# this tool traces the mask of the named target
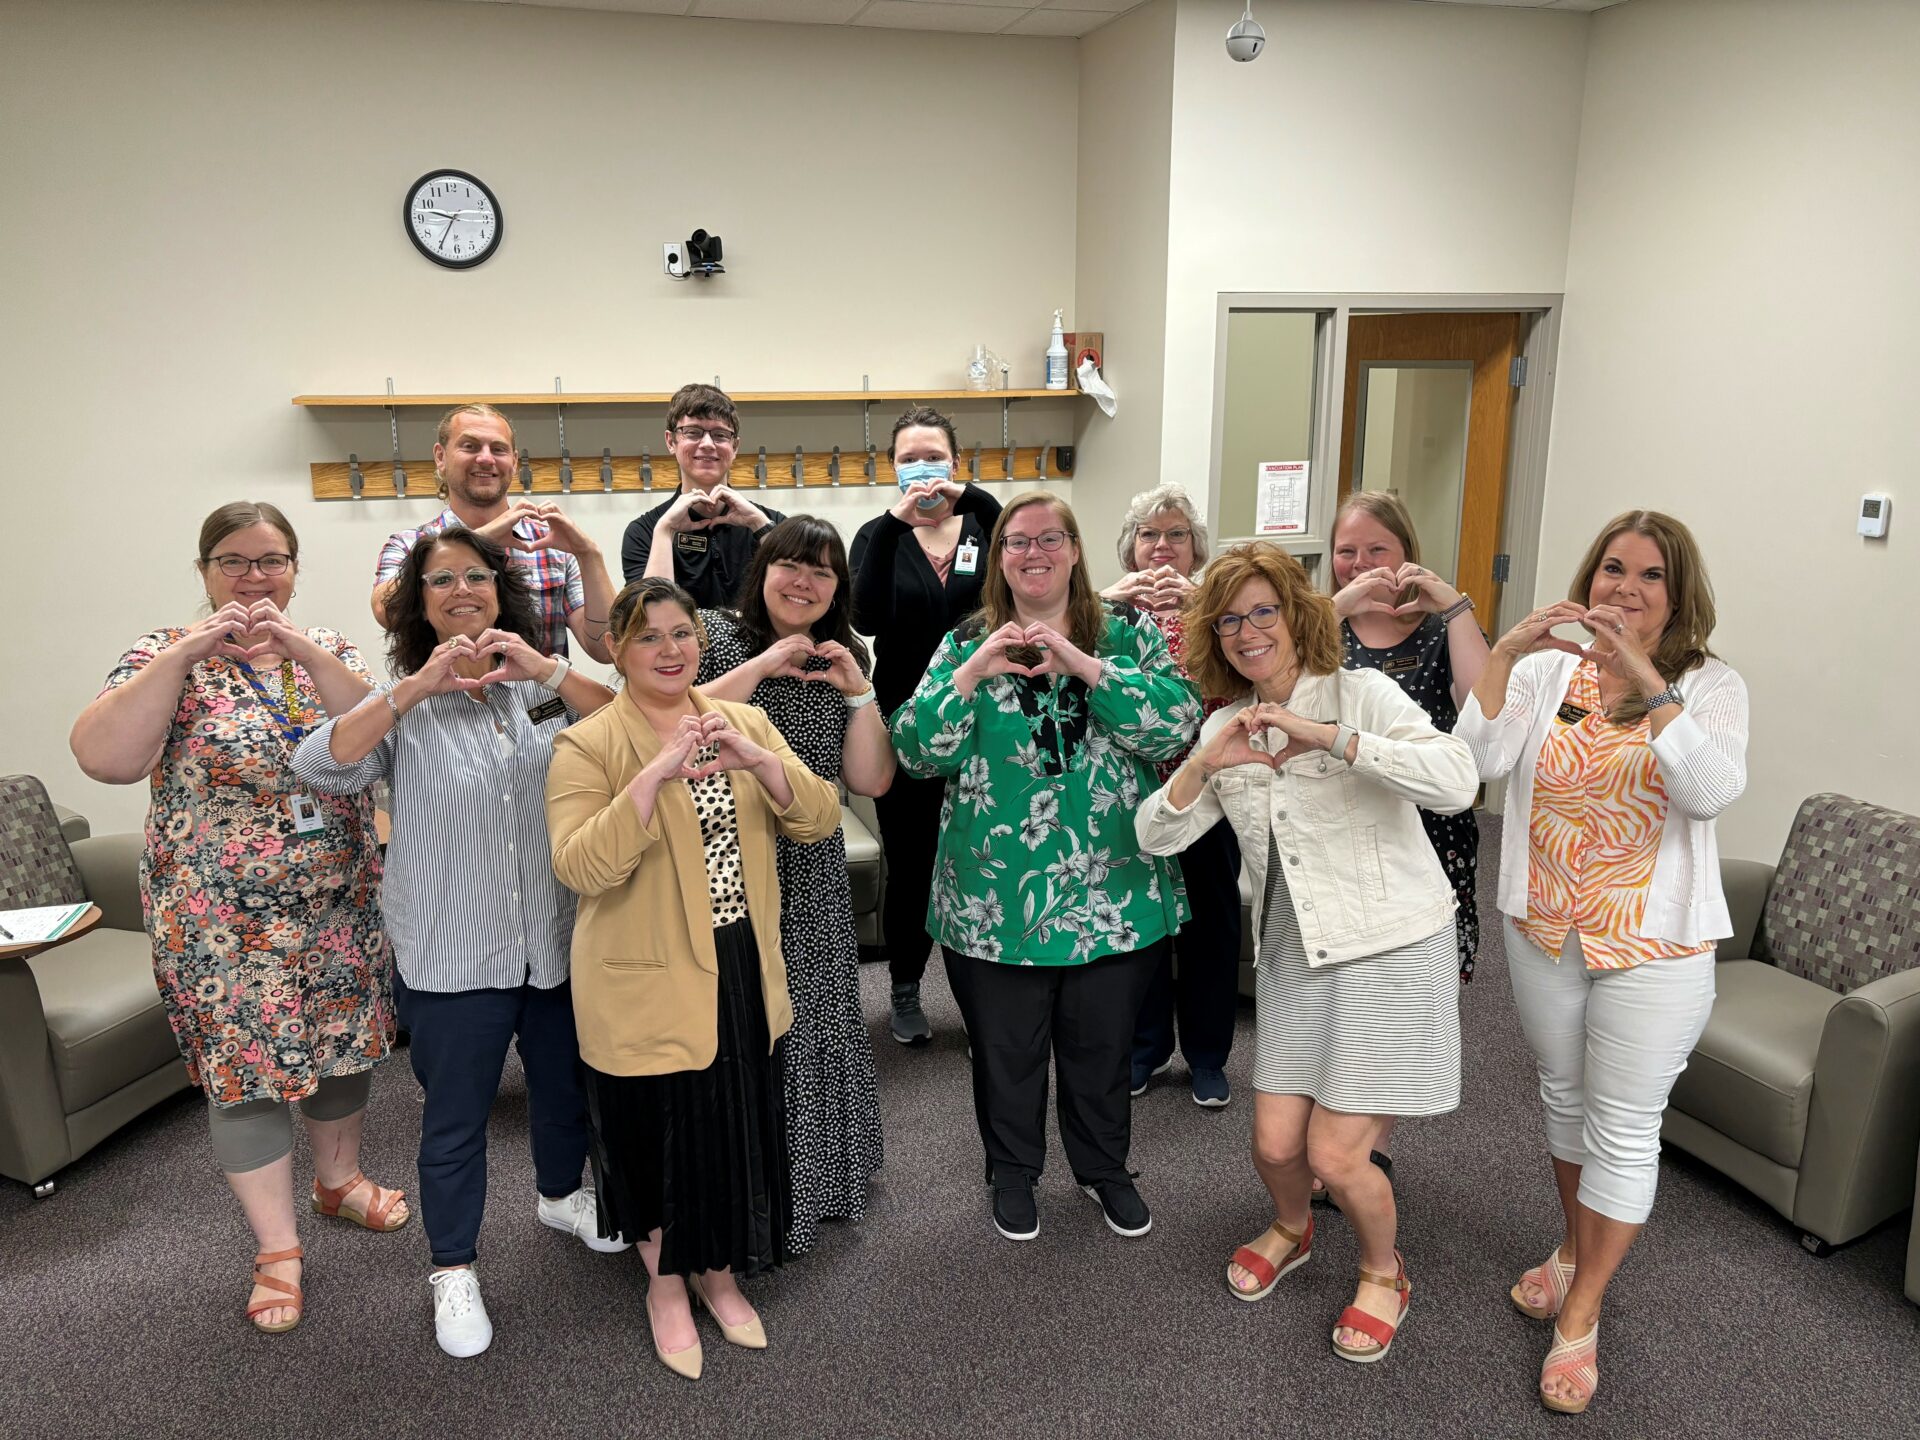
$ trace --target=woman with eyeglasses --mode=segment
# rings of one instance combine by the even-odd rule
[[[776,838],[807,844],[829,839],[841,823],[838,791],[796,756],[767,717],[750,705],[710,698],[693,684],[706,641],[691,595],[670,581],[652,577],[629,585],[613,603],[610,637],[625,687],[615,701],[560,735],[548,780],[547,807],[556,875],[582,898],[571,952],[575,1007],[593,1127],[593,1160],[606,1228],[636,1238],[649,1278],[646,1305],[656,1356],[677,1375],[698,1380],[704,1357],[689,1302],[698,1299],[731,1345],[766,1348],[766,1328],[738,1284],[784,1262],[791,1213],[781,1046],[794,1018],[782,948],[782,898],[776,865]]]
[[[1312,1255],[1311,1180],[1321,1176],[1345,1212],[1358,1240],[1361,1283],[1331,1333],[1336,1355],[1362,1364],[1380,1360],[1391,1347],[1412,1292],[1396,1241],[1395,1195],[1368,1153],[1383,1116],[1445,1114],[1460,1102],[1460,1043],[1454,896],[1420,824],[1419,807],[1454,812],[1471,804],[1478,782],[1466,743],[1436,730],[1419,706],[1377,670],[1342,670],[1338,622],[1297,561],[1271,542],[1236,546],[1212,562],[1187,608],[1188,664],[1204,694],[1232,701],[1206,721],[1192,755],[1140,808],[1135,829],[1143,850],[1173,854],[1224,818],[1232,824],[1254,885],[1258,948],[1253,1160],[1274,1207],[1272,1224],[1233,1255],[1225,1276],[1230,1292],[1257,1301]]]
[[[935,409],[918,405],[895,421],[887,452],[901,493],[890,509],[861,526],[851,546],[853,625],[875,639],[873,682],[882,718],[891,717],[912,693],[948,631],[977,608],[986,571],[981,559],[1002,506],[985,489],[958,478],[958,440],[952,421]],[[945,787],[939,780],[902,772],[874,803],[887,864],[881,920],[891,984],[891,1034],[908,1047],[928,1044],[932,1032],[921,1002],[921,982],[934,945],[926,920]]]
[[[313,1209],[373,1230],[396,1230],[409,1216],[403,1194],[362,1177],[358,1157],[372,1067],[386,1056],[394,1033],[389,953],[377,916],[380,870],[372,807],[365,798],[321,795],[295,778],[293,749],[312,723],[350,710],[370,692],[367,670],[356,648],[335,631],[295,626],[286,616],[299,572],[299,540],[282,512],[265,502],[235,502],[216,509],[201,526],[197,566],[211,615],[190,625],[156,628],[130,647],[73,726],[70,746],[83,771],[98,781],[152,786],[139,881],[158,985],[190,1078],[206,1092],[212,1151],[253,1232],[257,1248],[246,1316],[258,1330],[280,1334],[299,1323],[304,1303],[292,1181],[290,1102],[298,1101],[314,1159]]]
[[[848,558],[836,527],[814,516],[796,514],[774,526],[756,549],[734,611],[702,609],[698,616],[710,640],[701,657],[697,683],[708,698],[751,704],[764,712],[799,758],[819,777],[863,796],[884,795],[896,774],[895,756],[867,674],[867,650],[848,622]],[[838,827],[827,840],[806,844],[776,837],[776,865],[782,897],[781,937],[794,1022],[784,1041],[784,1083],[794,1206],[786,1247],[796,1257],[813,1248],[820,1219],[860,1220],[865,1214],[868,1184],[883,1155],[873,1046],[860,1005],[858,940],[844,837]]]
[[[1067,504],[1046,492],[1027,492],[1006,505],[990,539],[981,612],[946,637],[921,683],[893,720],[894,743],[906,770],[946,780],[948,816],[940,836],[927,924],[942,945],[972,1036],[976,1110],[991,1172],[994,1226],[1008,1240],[1030,1240],[1040,1231],[1034,1189],[1045,1159],[1049,1055],[1057,1081],[1061,1136],[1076,1183],[1100,1205],[1108,1227],[1121,1236],[1146,1235],[1152,1220],[1128,1169],[1131,1124],[1128,1079],[1133,1032],[1147,986],[1187,911],[1175,866],[1141,852],[1129,819],[1154,782],[1152,764],[1184,751],[1200,722],[1198,698],[1171,658],[1160,630],[1131,610],[1112,610],[1095,594],[1083,568],[1077,525]]]
[[[392,827],[382,905],[394,951],[400,1017],[410,1032],[409,1055],[424,1096],[418,1161],[437,1343],[449,1356],[470,1357],[488,1349],[494,1333],[474,1269],[487,1189],[487,1125],[509,1047],[516,1043],[526,1074],[538,1220],[604,1253],[624,1250],[629,1242],[598,1228],[595,1191],[582,1183],[589,1136],[567,972],[575,899],[554,877],[547,842],[543,792],[554,739],[575,713],[592,713],[612,699],[612,691],[534,648],[542,630],[526,570],[510,563],[510,551],[473,531],[457,529],[421,537],[411,546],[388,593],[389,658],[396,682],[304,738],[293,759],[301,781],[319,794],[362,795],[381,779],[390,782]]]
[[[1133,1096],[1143,1095],[1154,1077],[1172,1068],[1177,1008],[1179,1045],[1190,1071],[1190,1092],[1195,1104],[1212,1110],[1226,1106],[1231,1098],[1225,1067],[1231,1048],[1238,997],[1241,937],[1238,848],[1230,825],[1223,819],[1177,857],[1191,912],[1153,978],[1137,1022],[1132,1052],[1130,1087]],[[1117,551],[1126,574],[1101,594],[1110,601],[1134,605],[1162,631],[1176,664],[1186,673],[1182,607],[1194,588],[1193,573],[1207,558],[1207,529],[1185,487],[1169,482],[1134,497],[1122,525]],[[1155,766],[1160,781],[1169,780],[1185,753]],[[1207,701],[1202,715],[1225,702]]]

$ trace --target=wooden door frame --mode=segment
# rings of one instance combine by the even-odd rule
[[[1500,544],[1511,559],[1497,617],[1487,617],[1486,628],[1497,635],[1532,607],[1539,579],[1538,562],[1547,452],[1563,295],[1537,293],[1444,295],[1375,293],[1218,292],[1207,515],[1220,515],[1221,459],[1225,439],[1228,317],[1236,311],[1304,311],[1318,315],[1314,384],[1308,533],[1279,542],[1323,578],[1331,539],[1327,534],[1337,503],[1341,420],[1346,380],[1348,320],[1353,313],[1438,312],[1527,312],[1534,318],[1520,342],[1528,373],[1516,404],[1510,436],[1507,493]],[[1214,536],[1215,548],[1245,536]]]

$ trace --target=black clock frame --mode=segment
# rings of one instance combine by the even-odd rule
[[[494,192],[479,178],[467,172],[447,167],[438,167],[427,172],[409,186],[403,198],[402,217],[404,230],[414,247],[427,259],[445,268],[459,270],[473,268],[491,258],[499,249],[504,237],[504,212]],[[495,231],[492,243],[483,252],[464,259],[450,258],[437,253],[426,245],[415,230],[411,218],[414,199],[421,187],[430,181],[444,177],[454,177],[473,185],[487,198],[495,216]]]

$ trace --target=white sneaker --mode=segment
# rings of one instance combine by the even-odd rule
[[[599,1253],[618,1253],[631,1248],[631,1242],[623,1237],[602,1235],[599,1230],[596,1191],[590,1186],[584,1184],[570,1195],[559,1199],[539,1198],[537,1210],[539,1220],[545,1225],[577,1236],[589,1248]]]
[[[434,1291],[435,1327],[437,1343],[444,1352],[456,1358],[467,1358],[483,1353],[491,1344],[493,1329],[482,1300],[475,1270],[469,1267],[433,1271],[429,1278]]]

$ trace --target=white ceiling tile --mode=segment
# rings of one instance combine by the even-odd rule
[[[858,26],[928,30],[961,33],[995,33],[1026,13],[1028,7],[1013,7],[957,4],[924,0],[920,3],[910,3],[906,0],[874,0],[851,22]]]
[[[501,0],[501,3],[519,3],[545,6],[551,8],[569,8],[631,13],[682,15],[687,13],[694,0]]]
[[[1149,0],[1042,0],[1042,9],[1098,11],[1110,14],[1119,14],[1146,4]]]
[[[854,17],[867,0],[697,0],[690,13],[699,17],[794,23],[842,25]]]
[[[1031,12],[1005,28],[1001,33],[1013,35],[1042,36],[1081,36],[1117,18],[1113,12],[1084,10],[1039,9]]]

